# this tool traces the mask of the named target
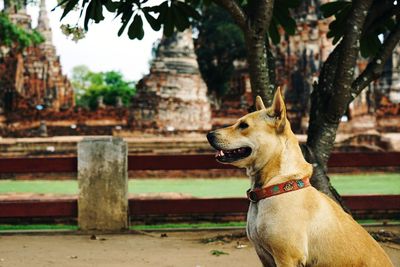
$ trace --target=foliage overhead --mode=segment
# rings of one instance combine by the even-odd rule
[[[396,18],[400,13],[400,9],[399,5],[395,5],[395,1],[382,0],[384,1],[378,1],[376,9],[372,8],[370,13],[367,18],[360,41],[360,52],[363,57],[375,56],[381,47],[382,43],[379,38],[387,35],[396,27]],[[349,18],[353,3],[348,1],[337,1],[324,4],[320,8],[325,18],[333,16],[335,19],[330,23],[327,38],[333,38],[333,44],[337,44],[342,38],[346,28],[346,24]],[[379,11],[383,11],[379,16],[375,15]]]
[[[80,6],[81,14],[84,15],[84,27],[87,31],[90,20],[98,23],[104,19],[103,12],[104,8],[110,12],[115,13],[116,17],[120,17],[121,21],[121,26],[118,32],[119,37],[128,27],[127,33],[130,39],[137,39],[141,40],[144,36],[143,21],[146,20],[154,31],[159,31],[163,25],[163,31],[166,36],[171,36],[175,29],[182,31],[190,26],[190,20],[200,18],[199,13],[189,3],[178,1],[164,1],[160,4],[148,5],[148,0],[133,0],[114,2],[110,0],[83,0]],[[65,17],[68,13],[76,8],[79,4],[79,0],[62,0],[59,5],[64,7],[64,11],[62,15],[61,19]]]
[[[144,21],[147,21],[153,30],[158,31],[162,28],[164,35],[169,36],[176,30],[183,31],[191,26],[193,22],[200,20],[203,14],[199,12],[204,6],[208,6],[214,1],[189,0],[184,1],[172,0],[166,0],[158,4],[152,4],[147,0],[129,0],[125,1],[99,0],[85,0],[81,2],[78,0],[62,0],[58,6],[62,6],[64,9],[61,20],[70,12],[74,10],[78,7],[80,11],[80,15],[84,17],[84,29],[88,30],[90,20],[98,23],[105,19],[103,13],[104,9],[115,14],[116,17],[120,17],[121,25],[117,35],[120,36],[127,30],[128,37],[131,39],[143,39],[145,33],[143,27]],[[269,30],[269,36],[273,43],[277,44],[280,40],[280,35],[278,29],[280,24],[287,34],[294,34],[296,28],[296,24],[290,13],[290,9],[298,6],[301,0],[277,0],[274,5],[273,18]],[[257,1],[251,0],[246,1],[239,1],[242,8],[248,13],[254,12],[257,7]]]
[[[41,34],[34,30],[33,31],[29,31],[11,22],[6,13],[0,11],[0,44],[8,47],[12,47],[18,50],[21,50],[32,45],[42,43],[44,39]]]
[[[73,69],[72,79],[72,84],[76,94],[77,100],[77,105],[82,107],[89,108],[93,110],[98,107],[98,100],[101,96],[105,105],[110,105],[115,106],[117,103],[117,98],[121,98],[122,102],[124,106],[129,106],[133,95],[135,94],[135,88],[132,82],[125,81],[121,73],[117,71],[97,72],[92,72],[85,66],[78,66]]]
[[[295,34],[296,28],[296,22],[293,18],[290,13],[290,9],[298,7],[300,3],[300,0],[291,0],[287,1],[281,0],[277,0],[274,5],[272,18],[268,32],[268,34],[273,44],[278,44],[280,41],[280,36],[278,28],[280,25],[289,36]]]
[[[246,54],[243,34],[237,25],[232,20],[227,12],[220,8],[214,5],[210,5],[202,10],[202,18],[194,25],[198,32],[198,37],[196,41],[196,52],[200,70],[209,90],[215,92],[217,97],[221,97],[228,91],[230,86],[229,82],[235,69],[234,64],[235,60],[245,60]]]

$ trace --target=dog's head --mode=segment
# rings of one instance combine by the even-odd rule
[[[233,165],[242,168],[250,167],[251,166],[260,168],[282,149],[284,142],[282,137],[292,134],[289,123],[286,117],[286,110],[284,101],[279,88],[276,91],[271,107],[265,108],[264,104],[261,97],[257,96],[256,101],[256,107],[257,111],[248,114],[239,119],[236,123],[229,127],[218,129],[207,134],[207,138],[209,142],[217,151],[216,158],[219,162]]]

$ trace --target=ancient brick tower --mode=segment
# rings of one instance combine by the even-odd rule
[[[39,45],[30,47],[21,53],[16,52],[11,49],[0,59],[1,95],[0,103],[2,112],[4,113],[24,110],[33,111],[39,107],[43,108],[50,111],[57,111],[69,109],[74,106],[74,98],[72,86],[67,78],[62,72],[59,58],[56,53],[55,47],[52,43],[52,35],[45,3],[45,0],[41,0],[38,24],[36,29],[46,40]],[[24,8],[17,11],[8,8],[10,19],[15,23],[31,31],[31,19]]]
[[[207,88],[200,74],[194,48],[191,29],[184,32],[176,34],[169,38],[163,37],[157,49],[156,56],[151,65],[150,74],[144,77],[137,86],[138,91],[133,100],[131,115],[131,123],[135,128],[148,129],[155,129],[161,131],[203,131],[211,129],[211,117],[210,104],[207,95]]]

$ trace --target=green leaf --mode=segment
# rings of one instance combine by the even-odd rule
[[[71,0],[63,0],[57,4],[53,9],[51,9],[52,12],[56,10],[56,8],[61,6],[65,4],[67,2]]]
[[[86,9],[86,11],[84,21],[84,28],[87,32],[88,28],[88,24],[90,19],[93,14],[93,2],[95,1],[91,1],[88,5]]]
[[[183,2],[182,2],[179,1],[175,3],[176,7],[177,5],[181,11],[188,17],[189,17],[193,18],[197,20],[200,20],[201,16],[193,7]]]
[[[160,24],[164,24],[166,19],[166,13],[167,13],[169,8],[168,6],[168,2],[166,1],[161,4],[160,5],[153,8],[152,9],[153,12],[155,12],[159,13],[158,20]]]
[[[332,21],[329,26],[330,31],[328,32],[327,37],[330,38],[334,37],[333,42],[333,44],[335,44],[341,39],[344,34],[347,24],[347,22],[349,14],[351,7],[351,3],[350,5],[346,5],[343,9],[339,10],[335,15],[336,20]]]
[[[295,8],[299,6],[301,2],[301,0],[289,0],[285,1],[285,2],[289,9],[290,8]]]
[[[378,52],[380,48],[382,45],[377,34],[376,34],[373,33],[367,36],[366,36],[360,40],[360,51],[361,55],[365,58],[372,56],[375,56]]]
[[[61,20],[78,4],[79,0],[69,0],[66,5],[64,9],[63,13],[60,19]],[[63,1],[64,3],[66,2],[64,1]]]
[[[278,44],[280,41],[280,34],[279,34],[277,22],[275,18],[272,18],[269,29],[268,33],[270,38],[273,43],[274,44]]]
[[[122,25],[119,30],[118,32],[118,36],[121,36],[130,20],[132,15],[133,15],[133,11],[131,10],[126,13],[124,13],[121,19]]]
[[[104,17],[102,13],[103,12],[103,8],[102,4],[100,0],[91,0],[95,2],[92,15],[92,19],[96,22],[94,23],[99,23],[100,21],[104,19]]]
[[[120,3],[118,2],[114,2],[111,0],[107,0],[104,4],[104,5],[109,12],[115,12],[118,8],[120,5]]]
[[[277,2],[274,8],[273,13],[274,16],[277,21],[278,25],[279,23],[289,35],[293,35],[295,32],[296,27],[296,23],[292,17],[290,15],[288,8],[278,2]]]
[[[167,7],[165,14],[164,23],[163,32],[167,37],[172,36],[174,29],[174,19],[173,14],[171,8]]]
[[[210,253],[215,256],[225,255],[229,255],[230,254],[223,251],[217,250],[211,250]]]
[[[351,6],[351,2],[341,1],[337,1],[335,2],[331,2],[324,4],[320,6],[320,10],[322,11],[324,17],[326,18],[331,16],[335,14],[349,5]]]
[[[150,12],[150,8],[146,7],[142,9],[144,15],[147,21],[152,28],[152,29],[156,31],[160,30],[161,26],[160,22],[149,13]]]
[[[143,21],[140,15],[136,14],[128,30],[128,37],[131,39],[136,39],[136,38],[140,40],[144,37],[143,25]]]
[[[388,18],[388,20],[386,20],[384,24],[386,28],[390,31],[394,30],[395,26],[396,26],[396,22],[394,18]]]
[[[189,27],[190,25],[189,19],[188,18],[184,13],[181,8],[177,5],[171,5],[171,8],[170,6],[174,19],[174,23],[178,31],[183,31]]]

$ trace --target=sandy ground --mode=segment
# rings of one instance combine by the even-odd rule
[[[163,233],[153,233],[117,235],[105,235],[94,238],[87,235],[28,235],[0,236],[0,267],[18,267],[22,266],[37,267],[55,266],[59,267],[114,266],[122,267],[127,266],[133,267],[147,266],[170,267],[190,267],[225,266],[236,267],[261,266],[253,248],[245,237],[236,237],[244,231],[230,231],[174,232],[167,232],[165,237],[162,237]],[[400,266],[400,245],[384,243],[383,246],[390,256],[396,266]],[[229,254],[217,256],[211,254],[213,250],[221,251]],[[222,240],[213,241],[218,234],[225,236]],[[209,239],[206,243],[200,240]],[[231,235],[236,236],[231,239]]]

